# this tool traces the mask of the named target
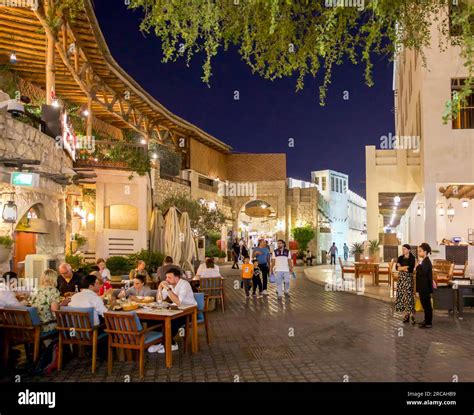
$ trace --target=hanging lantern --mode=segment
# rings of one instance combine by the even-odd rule
[[[14,52],[13,50],[10,56],[10,63],[15,64],[17,63],[17,58],[15,50]]]
[[[422,214],[422,208],[420,204],[418,204],[417,209],[417,216],[421,216]]]
[[[445,205],[441,204],[439,206],[439,216],[443,217],[445,213],[444,210],[444,206]]]
[[[455,214],[455,210],[451,203],[450,203],[447,209],[447,216],[451,223],[453,221]]]
[[[4,222],[9,223],[16,223],[17,219],[17,207],[14,201],[8,201],[4,206],[2,216]]]

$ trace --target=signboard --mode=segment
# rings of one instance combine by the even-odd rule
[[[35,173],[23,172],[12,172],[11,175],[11,185],[13,186],[32,187],[38,187],[39,185],[39,175]]]

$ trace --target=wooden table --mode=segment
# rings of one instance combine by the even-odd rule
[[[364,276],[362,275],[368,273],[372,274],[373,278],[373,284],[377,286],[379,285],[379,271],[380,263],[370,262],[364,262],[358,261],[360,262],[354,262],[356,285],[357,283],[357,279]]]
[[[193,305],[187,306],[182,305],[183,309],[177,310],[159,309],[151,311],[145,310],[141,308],[135,311],[141,320],[163,321],[164,325],[165,350],[166,368],[172,368],[172,354],[171,345],[172,341],[171,334],[171,321],[177,318],[191,316],[192,320],[192,335],[191,339],[192,345],[192,353],[197,353],[198,349],[198,336],[197,313],[197,306]]]

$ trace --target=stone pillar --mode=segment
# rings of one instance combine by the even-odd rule
[[[434,250],[437,245],[437,202],[437,194],[436,183],[425,183],[424,193],[425,195],[425,240]],[[445,202],[444,207],[446,216],[446,210],[447,206]],[[424,241],[420,241],[420,243]]]
[[[379,231],[378,227],[379,223],[378,190],[377,185],[375,154],[376,150],[375,146],[366,146],[366,186],[367,208],[367,236],[368,240],[378,240],[378,236]]]

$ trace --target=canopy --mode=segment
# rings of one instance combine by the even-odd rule
[[[181,237],[181,247],[182,249],[181,266],[184,271],[189,271],[194,272],[194,268],[192,264],[192,260],[196,257],[196,247],[191,228],[189,216],[187,212],[184,212],[181,217],[180,221]]]
[[[150,234],[150,252],[158,252],[163,253],[165,248],[164,233],[164,219],[161,210],[155,208],[153,211],[152,216]]]
[[[181,260],[181,250],[180,233],[181,233],[177,210],[175,207],[170,207],[166,215],[165,220],[165,255],[172,256],[174,264],[179,264]]]

